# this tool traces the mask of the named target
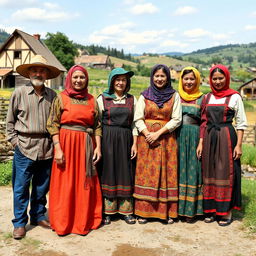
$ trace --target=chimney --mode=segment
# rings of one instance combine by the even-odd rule
[[[33,34],[33,37],[38,40],[40,40],[40,34]]]

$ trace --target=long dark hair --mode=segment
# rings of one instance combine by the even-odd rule
[[[195,78],[195,75],[193,71],[192,69],[187,69],[183,71],[181,78],[182,78],[186,75],[190,73],[193,73],[193,74]]]

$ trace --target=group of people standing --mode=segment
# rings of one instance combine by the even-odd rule
[[[54,77],[48,75],[55,69],[41,60],[41,65],[35,62],[25,67],[21,65],[27,72],[30,84],[15,90],[11,98],[7,119],[7,129],[8,137],[15,149],[13,167],[14,215],[13,223],[14,227],[13,238],[18,239],[25,237],[28,217],[26,212],[29,200],[29,184],[32,179],[32,190],[30,198],[30,212],[31,224],[50,228],[60,235],[73,233],[84,235],[103,224],[109,225],[114,217],[119,216],[128,224],[145,224],[153,218],[170,225],[179,218],[189,223],[193,223],[201,215],[207,223],[217,220],[220,226],[228,226],[232,221],[232,209],[241,209],[241,168],[240,161],[243,132],[247,125],[243,104],[241,97],[235,90],[229,88],[230,76],[228,69],[222,65],[216,65],[211,68],[209,77],[211,92],[205,95],[200,90],[201,79],[199,71],[193,67],[187,67],[182,70],[177,91],[172,88],[169,68],[162,64],[152,67],[149,87],[142,92],[138,100],[129,93],[133,72],[118,67],[109,72],[108,87],[96,100],[88,91],[89,77],[86,69],[79,65],[73,66],[68,72],[65,83],[65,90],[56,96],[52,91],[44,86],[44,80]],[[49,223],[45,215],[46,194],[50,180],[42,175],[48,175],[51,170],[49,197]],[[51,169],[51,143],[51,138],[54,149],[54,156]],[[47,168],[42,163],[48,163],[47,174],[42,170]],[[233,126],[233,119],[236,119],[236,131]],[[30,150],[32,157],[25,151],[26,147]],[[18,66],[17,72],[23,74]],[[40,103],[44,106],[40,111]],[[36,74],[31,74],[34,68]],[[43,71],[45,76],[39,73]]]

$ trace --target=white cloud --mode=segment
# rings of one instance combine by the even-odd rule
[[[145,14],[150,14],[155,13],[159,11],[159,9],[151,3],[147,3],[143,4],[138,4],[132,7],[130,10],[131,13],[136,15]]]
[[[209,32],[200,28],[196,28],[198,29],[195,29],[184,31],[184,35],[191,38],[194,38],[206,36],[210,34]]]
[[[256,16],[256,11],[255,11],[251,13],[252,16]]]
[[[107,45],[111,43],[111,42],[115,42],[116,45],[125,45],[126,49],[132,47],[130,46],[134,47],[134,45],[140,45],[154,43],[159,43],[169,32],[169,31],[162,29],[164,30],[151,30],[135,32],[130,29],[134,27],[134,24],[129,22],[121,24],[109,26],[102,29],[98,31],[96,31],[89,36],[89,42],[92,43],[97,44],[101,43],[105,45]]]
[[[89,43],[94,44],[100,44],[109,39],[109,38],[110,37],[101,35],[95,34],[94,33],[90,35],[88,39]]]
[[[39,2],[36,0],[18,0],[20,1],[14,0],[0,0],[0,7],[11,8],[11,9],[15,9],[23,7],[34,5]]]
[[[48,9],[55,9],[59,8],[59,5],[54,3],[49,2],[45,2],[44,4],[43,2],[44,7]]]
[[[182,43],[179,41],[171,40],[167,40],[163,42],[162,42],[160,46],[163,47],[172,47],[174,46],[180,48],[184,48],[188,47],[188,44],[186,43]]]
[[[125,22],[127,23],[117,24],[113,24],[115,25],[108,26],[100,30],[98,33],[101,33],[105,35],[110,35],[121,34],[127,30],[128,29],[134,27],[134,24],[130,22]]]
[[[256,30],[256,25],[246,25],[245,28],[245,30]]]
[[[45,9],[39,8],[25,8],[27,9],[22,9],[17,11],[12,14],[12,18],[16,20],[23,21],[42,22],[53,22],[65,20],[69,18],[71,16],[67,13],[58,11],[50,11]],[[73,18],[78,15],[79,14],[73,14]]]
[[[184,15],[193,14],[199,11],[198,10],[198,9],[194,7],[190,6],[183,6],[185,7],[180,7],[174,11],[174,15]]]
[[[124,0],[123,3],[123,4],[127,5],[131,5],[135,3],[137,1],[135,0]]]
[[[201,41],[201,39],[199,38],[191,38],[186,41],[194,43]]]
[[[7,32],[7,33],[12,34],[16,28],[17,29],[22,30],[23,28],[22,27],[14,26],[6,26],[2,24],[0,24],[0,28]]]
[[[152,43],[158,41],[161,37],[161,36],[165,34],[167,32],[164,30],[151,30],[153,31],[135,32],[130,32],[124,33],[121,37],[117,39],[119,43],[123,45],[136,44],[145,44]]]
[[[229,38],[229,34],[218,34],[214,33],[210,36],[215,40],[219,40],[228,39]]]

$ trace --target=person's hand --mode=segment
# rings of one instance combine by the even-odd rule
[[[196,151],[197,158],[200,160],[202,155],[203,144],[201,143],[199,143],[197,148]]]
[[[240,158],[242,154],[242,150],[241,146],[236,145],[235,149],[234,147],[233,156],[234,160],[236,160],[240,159]]]
[[[158,132],[150,132],[145,136],[146,138],[147,143],[151,144],[151,145],[157,141],[159,137],[160,136]]]
[[[65,159],[63,151],[60,149],[55,149],[54,159],[58,166],[59,165],[63,165],[65,163]]]
[[[96,165],[99,161],[100,160],[102,155],[101,156],[101,151],[100,147],[96,147],[94,151],[93,158],[93,164]]]
[[[131,150],[131,159],[134,159],[137,155],[137,145],[135,144],[133,144]]]

